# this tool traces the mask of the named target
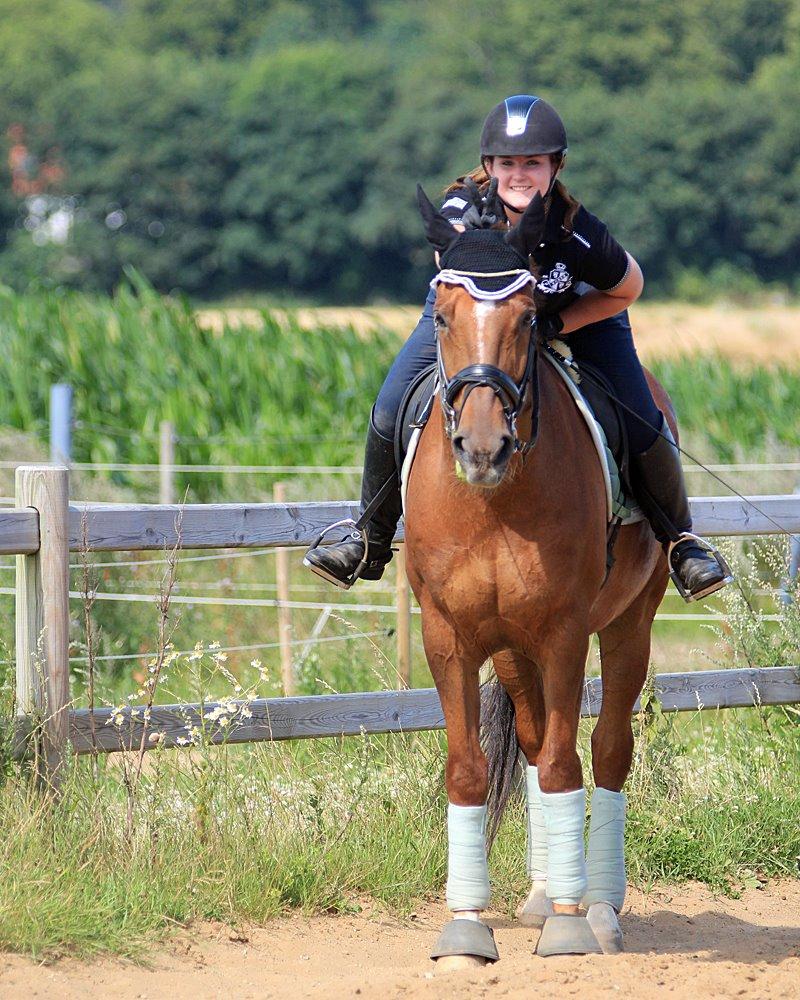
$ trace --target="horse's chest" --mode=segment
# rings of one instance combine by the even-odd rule
[[[451,620],[462,622],[467,627],[474,627],[478,621],[493,629],[505,622],[518,622],[535,616],[540,605],[545,606],[550,596],[545,565],[545,555],[536,543],[518,543],[516,550],[494,539],[483,543],[477,542],[437,550],[424,560],[419,568],[426,590],[435,595],[436,604],[446,610]]]

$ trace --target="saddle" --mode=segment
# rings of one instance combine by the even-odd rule
[[[633,499],[628,483],[629,449],[625,425],[620,408],[604,390],[613,391],[610,382],[596,367],[584,361],[578,366],[569,358],[547,345],[542,350],[543,357],[551,363],[565,383],[589,429],[602,468],[606,489],[608,520],[613,527],[641,520],[645,516]],[[409,387],[402,401],[395,430],[395,451],[397,466],[401,471],[401,492],[404,509],[406,486],[419,437],[430,415],[438,386],[436,364],[421,371]],[[581,380],[580,372],[585,372],[588,377]]]

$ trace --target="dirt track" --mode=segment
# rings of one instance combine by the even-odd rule
[[[35,997],[65,1000],[112,997],[118,1000],[167,997],[182,1000],[258,998],[391,998],[512,997],[670,997],[674,1000],[739,997],[800,997],[800,882],[787,882],[749,891],[740,901],[716,897],[700,886],[644,894],[632,891],[623,921],[627,952],[619,957],[540,959],[532,954],[538,934],[496,915],[490,917],[502,959],[497,965],[473,972],[435,977],[426,955],[447,915],[444,907],[427,906],[409,919],[396,919],[367,908],[356,916],[290,917],[238,935],[225,926],[208,924],[193,928],[153,955],[149,969],[110,960],[89,964],[66,960],[43,966],[17,956],[0,955],[0,998],[7,1000]]]

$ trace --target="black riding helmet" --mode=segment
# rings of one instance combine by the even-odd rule
[[[507,98],[494,107],[485,120],[481,135],[480,148],[481,158],[497,156],[563,154],[567,151],[567,139],[565,127],[560,117],[552,106],[539,97],[530,95],[515,95]]]

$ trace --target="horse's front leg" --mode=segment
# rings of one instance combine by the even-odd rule
[[[580,904],[587,887],[584,835],[586,800],[581,767],[576,747],[585,665],[588,648],[588,632],[566,619],[541,643],[539,660],[542,671],[545,712],[545,732],[538,763],[540,797],[547,839],[547,894],[552,902],[554,915],[546,920],[537,949],[539,955],[600,953],[601,949],[586,918],[580,915]]]
[[[632,712],[645,680],[649,661],[652,621],[665,589],[664,574],[657,572],[641,596],[619,617],[599,633],[603,689],[601,710],[592,737],[592,762],[596,789],[592,798],[587,864],[588,886],[584,901],[589,922],[605,953],[617,953],[623,949],[623,936],[618,917],[623,907],[627,885],[624,848],[626,801],[622,788],[630,770],[634,746],[631,724]]]
[[[527,831],[526,867],[530,882],[529,892],[517,908],[517,917],[523,926],[542,928],[547,917],[553,915],[553,906],[546,893],[547,871],[547,839],[542,809],[537,766],[544,738],[545,720],[544,698],[541,675],[538,665],[517,650],[505,650],[492,656],[496,675],[513,703],[516,733],[520,748],[527,761],[525,780]]]
[[[444,928],[431,955],[440,971],[484,964],[498,959],[492,930],[480,921],[480,914],[488,905],[490,894],[486,849],[486,829],[488,784],[486,759],[479,742],[480,711],[479,670],[484,658],[479,651],[467,649],[451,625],[437,609],[423,603],[422,616],[425,651],[441,702],[445,719],[448,743],[446,771],[448,847],[447,905],[455,917]]]

